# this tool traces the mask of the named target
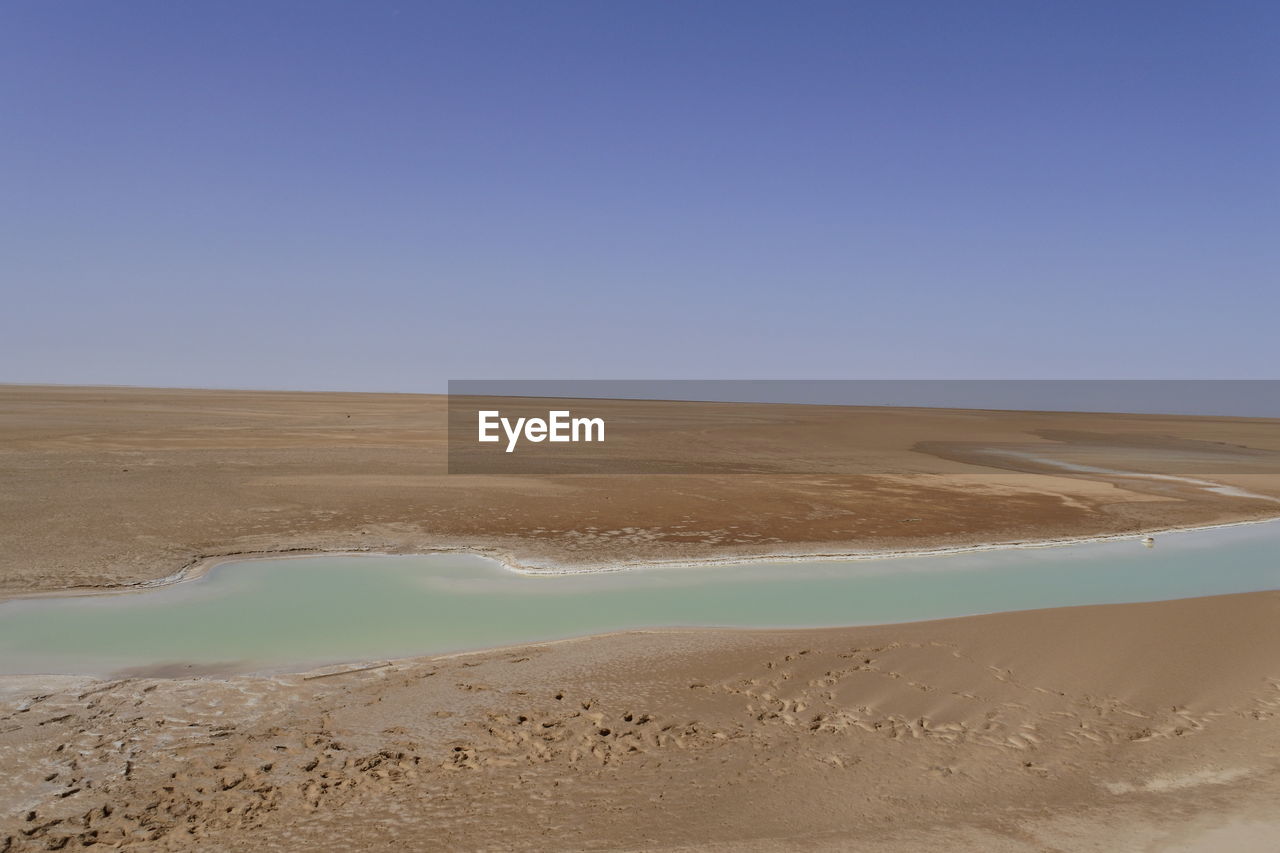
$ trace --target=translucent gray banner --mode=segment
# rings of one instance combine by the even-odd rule
[[[992,469],[1113,479],[1126,474],[1144,478],[1280,474],[1280,380],[668,380],[454,380],[449,383],[449,469],[451,473],[530,474],[777,474],[904,475],[973,473]]]

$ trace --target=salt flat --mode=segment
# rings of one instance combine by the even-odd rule
[[[1280,775],[1280,593],[1264,592],[1169,602],[1039,610],[892,626],[812,630],[632,632],[362,669],[264,677],[159,672],[109,680],[10,676],[0,689],[0,765],[5,768],[0,846],[13,850],[112,844],[159,850],[526,849],[1194,850],[1228,837],[1247,845],[1277,821]],[[1082,465],[1116,470],[1144,452],[1190,456],[1216,468],[1190,476],[1278,497],[1276,422],[1142,416],[760,407],[769,440],[749,441],[766,461],[807,439],[821,453],[867,464],[868,475],[450,476],[444,473],[443,400],[434,397],[7,387],[0,390],[0,588],[9,596],[74,588],[115,588],[164,578],[215,554],[361,549],[409,553],[444,547],[476,547],[522,565],[573,569],[646,562],[831,554],[1093,536],[1262,518],[1275,511],[1268,502],[1209,492],[1193,484],[977,462],[975,447],[1035,448]]]

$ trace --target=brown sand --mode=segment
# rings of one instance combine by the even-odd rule
[[[0,705],[0,755],[5,756],[7,818],[0,828],[17,850],[120,841],[171,850],[503,849],[1159,850],[1228,832],[1280,830],[1280,592],[1163,603],[1038,611],[888,627],[790,632],[682,632],[621,635],[415,662],[324,678],[138,679],[41,685],[38,699],[15,678],[14,700]]]
[[[424,849],[981,850],[1273,850],[1280,822],[1280,592],[1151,604],[1062,609],[873,628],[783,632],[696,631],[624,634],[309,677],[4,678],[0,686],[0,851],[117,844],[172,850]],[[1120,448],[1229,448],[1249,460],[1216,479],[1280,496],[1267,454],[1280,449],[1275,422],[1127,416],[808,409],[795,413],[797,431],[839,453],[856,427],[856,450],[895,473],[861,477],[445,477],[438,397],[66,389],[0,388],[1,589],[9,593],[154,580],[206,554],[298,548],[409,550],[477,544],[528,562],[592,562],[915,547],[1117,532],[1274,515],[1274,507],[1181,486],[1010,471],[974,465],[973,444],[1052,446],[1074,460],[1112,461]]]
[[[1046,447],[1058,456],[1110,465],[1142,448],[1213,450],[1206,465],[1218,480],[1280,498],[1280,420],[785,406],[741,406],[743,427],[720,436],[722,444],[767,463],[798,448],[835,468],[872,471],[867,475],[452,476],[445,473],[445,407],[441,396],[326,394],[0,386],[0,594],[74,587],[104,587],[163,577],[208,555],[285,551],[289,549],[419,551],[437,547],[487,548],[520,563],[582,565],[758,555],[917,548],[1102,534],[1267,517],[1276,514],[1276,503],[1225,498],[1169,483],[1064,476],[1030,464],[1018,472],[999,460],[974,458],[972,447]]]

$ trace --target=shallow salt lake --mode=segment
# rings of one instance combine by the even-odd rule
[[[1280,588],[1280,522],[1161,535],[1152,549],[1132,540],[948,555],[847,561],[761,563],[711,567],[647,569],[585,575],[521,576],[483,557],[451,554],[416,556],[324,556],[221,563],[200,579],[137,593],[19,599],[0,603],[0,674],[111,674],[131,670],[199,671],[208,667],[256,670],[301,670],[324,664],[451,652],[641,628],[710,626],[752,628],[814,627],[888,623],[1047,607],[1160,600]]]

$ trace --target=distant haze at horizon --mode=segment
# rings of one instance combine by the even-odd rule
[[[673,401],[874,407],[1219,416],[1280,419],[1280,380],[735,380],[449,380],[447,390],[420,392],[393,392],[222,387],[190,388],[166,386],[0,383],[0,387],[52,388],[227,393],[379,394],[416,393],[492,398],[499,408],[503,397],[520,399]]]
[[[1274,107],[1280,92],[1280,5],[1256,2],[1022,4],[740,3],[315,3],[104,4],[13,2],[0,29],[0,157],[6,165],[0,214],[0,382],[443,393],[449,377],[932,379],[1272,379],[1280,362],[1280,117]]]
[[[448,390],[452,396],[656,400],[886,407],[1204,415],[1280,418],[1280,380],[510,380],[451,380]]]

